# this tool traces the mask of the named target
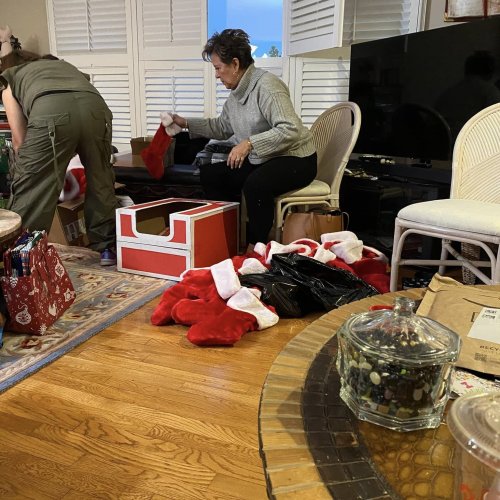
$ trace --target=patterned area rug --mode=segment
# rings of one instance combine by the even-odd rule
[[[129,314],[160,294],[175,282],[115,271],[117,266],[107,267],[99,266],[99,254],[85,248],[54,245],[58,252],[70,276],[76,292],[76,300],[66,312],[47,332],[44,336],[36,336],[4,332],[2,349],[0,349],[0,393],[61,356],[112,324]]]

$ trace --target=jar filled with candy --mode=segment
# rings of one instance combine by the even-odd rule
[[[404,297],[396,297],[393,310],[381,310],[352,315],[339,330],[339,353],[337,361],[337,368],[341,377],[341,397],[358,418],[398,431],[406,431],[437,427],[441,420],[449,396],[451,375],[454,363],[458,359],[461,343],[458,335],[436,321],[412,313],[416,302]]]

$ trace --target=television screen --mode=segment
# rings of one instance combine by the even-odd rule
[[[500,101],[500,16],[374,41],[355,44],[351,47],[351,63],[349,89],[349,100],[356,102],[361,108],[362,122],[359,137],[354,149],[354,154],[381,155],[393,158],[413,159],[416,164],[451,165],[453,146],[458,133],[467,120],[483,108]]]

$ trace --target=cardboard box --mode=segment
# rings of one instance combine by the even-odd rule
[[[166,279],[179,280],[182,273],[191,268],[207,267],[237,254],[239,227],[239,203],[175,198],[161,200],[120,208],[116,211],[117,221],[117,270]]]
[[[147,147],[149,146],[152,141],[153,137],[151,136],[146,136],[142,137],[132,138],[130,141],[131,146],[133,155],[140,155],[141,151]]]
[[[53,221],[49,233],[48,238],[50,242],[73,246],[88,246],[89,241],[86,232],[84,213],[84,195],[77,198],[58,203]],[[125,184],[115,182],[114,186],[116,190],[123,188]]]
[[[88,240],[86,232],[83,208],[84,197],[82,196],[75,199],[59,203],[57,206],[53,221],[49,233],[48,238],[50,242],[73,246],[88,246]]]
[[[151,143],[154,137],[150,136],[147,136],[145,137],[140,137],[131,139],[130,142],[132,150],[132,162],[134,166],[144,166],[144,164],[141,155],[141,151],[148,147]],[[169,146],[165,153],[163,160],[164,167],[167,168],[175,163],[175,147],[176,139],[172,138]]]
[[[416,314],[432,318],[461,336],[462,344],[456,366],[482,373],[500,377],[500,337],[499,333],[500,317],[500,286],[472,286],[464,285],[451,278],[435,274],[431,281]]]

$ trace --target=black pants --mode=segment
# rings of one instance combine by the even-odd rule
[[[205,165],[200,168],[201,180],[207,199],[223,201],[240,201],[242,190],[245,197],[248,217],[247,238],[248,243],[266,242],[274,221],[275,197],[286,192],[307,186],[315,178],[317,171],[317,154],[302,158],[289,156],[277,157],[259,165],[252,165],[246,158],[240,169],[231,169],[224,163]]]

